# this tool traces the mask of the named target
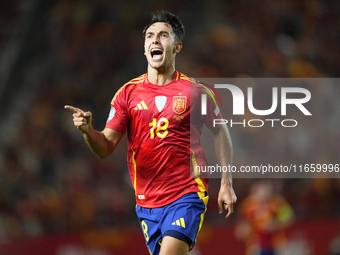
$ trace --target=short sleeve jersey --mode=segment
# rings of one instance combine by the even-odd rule
[[[190,174],[196,165],[203,166],[208,165],[206,154],[200,144],[200,135],[204,124],[211,129],[213,125],[213,120],[222,118],[221,114],[215,101],[209,97],[207,101],[207,115],[201,115],[201,95],[208,88],[194,79],[176,71],[174,80],[166,85],[156,85],[149,82],[146,74],[136,78],[127,83],[118,90],[112,100],[110,113],[106,127],[123,133],[127,132],[128,146],[127,160],[130,178],[135,191],[137,204],[142,207],[151,208],[161,207],[176,200],[185,194],[193,192],[205,192],[208,188],[208,178],[203,178]]]

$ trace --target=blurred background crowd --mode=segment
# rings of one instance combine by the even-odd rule
[[[329,77],[340,77],[340,2],[329,0],[255,0],[207,1],[175,0],[171,1],[73,0],[33,1],[14,0],[0,2],[0,105],[1,109],[0,138],[0,237],[18,236],[132,225],[138,224],[134,211],[134,192],[129,180],[126,162],[126,142],[122,141],[114,155],[104,160],[97,159],[85,145],[79,132],[73,125],[71,113],[63,109],[63,105],[68,104],[92,111],[94,127],[99,130],[104,128],[113,95],[125,82],[146,72],[147,65],[143,52],[142,29],[149,19],[150,11],[167,10],[180,16],[186,28],[183,51],[177,56],[176,68],[191,77]],[[338,98],[340,94],[338,87],[320,86],[314,94],[317,98],[320,113],[328,128],[307,123],[296,138],[287,142],[282,131],[275,133],[277,154],[285,156],[275,158],[272,163],[280,165],[285,158],[293,155],[296,160],[307,163],[336,163],[340,155],[339,103]],[[312,179],[274,179],[276,191],[281,193],[292,207],[297,219],[317,219],[340,215],[340,179]],[[240,163],[254,152],[262,152],[268,149],[264,133],[247,130],[243,133],[231,130],[235,148],[235,162]],[[217,181],[212,179],[210,205],[206,220],[212,224],[224,222],[223,216],[217,221]],[[248,194],[250,185],[257,179],[234,179],[234,185],[240,203]],[[313,141],[321,132],[327,132],[328,138],[318,145]],[[237,206],[235,216],[224,224],[230,224],[237,216]],[[244,153],[247,147],[250,154]]]

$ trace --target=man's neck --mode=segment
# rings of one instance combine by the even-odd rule
[[[165,85],[171,82],[175,77],[176,72],[175,68],[171,66],[171,67],[166,70],[159,70],[152,68],[149,65],[148,70],[148,80],[152,83],[156,85]]]

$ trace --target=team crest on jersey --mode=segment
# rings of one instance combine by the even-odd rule
[[[180,114],[184,112],[185,112],[186,108],[187,98],[186,96],[175,96],[174,95],[173,100],[172,108],[175,113]]]

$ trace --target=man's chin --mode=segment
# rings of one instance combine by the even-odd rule
[[[161,69],[164,67],[164,63],[163,62],[159,62],[154,61],[150,62],[149,61],[149,66],[154,69],[158,69],[156,70]]]

